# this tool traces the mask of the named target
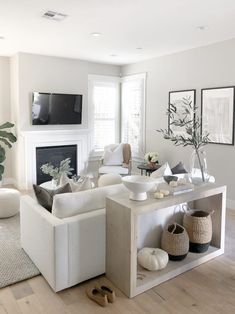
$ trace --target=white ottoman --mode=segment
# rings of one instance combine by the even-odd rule
[[[20,204],[20,194],[17,190],[13,189],[4,188],[0,188],[0,218],[7,218],[13,216],[19,212]]]
[[[102,187],[104,186],[118,184],[122,183],[122,179],[121,175],[112,173],[108,174],[105,174],[101,176],[100,177],[98,181],[98,187]]]

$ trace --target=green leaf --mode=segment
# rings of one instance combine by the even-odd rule
[[[14,127],[14,124],[10,123],[11,122],[7,122],[1,125],[0,126],[0,131],[2,129],[6,129]]]
[[[4,138],[8,140],[12,143],[16,142],[17,139],[16,138],[13,134],[13,133],[5,131],[0,131],[0,138]]]
[[[0,180],[2,180],[2,176],[4,172],[4,166],[2,165],[0,165]]]
[[[3,138],[0,137],[0,141],[4,143],[4,144],[10,148],[12,147],[11,143],[7,140]]]
[[[5,149],[3,147],[0,147],[0,163],[4,162],[5,158],[6,160]]]

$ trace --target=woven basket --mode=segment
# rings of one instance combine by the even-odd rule
[[[188,233],[190,242],[190,247],[189,249],[191,252],[200,253],[207,251],[209,247],[212,237],[212,225],[211,214],[214,212],[210,212],[199,210],[190,210],[185,213],[183,221],[183,225],[186,229]]]
[[[178,261],[182,260],[187,256],[189,249],[189,238],[187,232],[184,227],[176,223],[167,226],[164,230],[162,234],[161,243],[161,248],[167,252],[169,256],[169,259],[172,260]]]

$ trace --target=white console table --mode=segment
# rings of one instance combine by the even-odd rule
[[[225,220],[226,202],[226,186],[221,186],[209,183],[200,186],[196,186],[193,191],[175,196],[168,196],[160,200],[155,199],[150,195],[146,201],[140,202],[129,200],[128,194],[117,196],[107,198],[106,209],[106,276],[127,296],[131,298],[157,285],[174,277],[224,253]],[[138,240],[139,232],[138,228],[140,215],[159,214],[159,219],[156,220],[162,229],[169,219],[169,211],[176,206],[186,202],[192,208],[204,210],[209,209],[214,209],[214,214],[212,215],[213,233],[211,245],[206,253],[189,253],[187,257],[181,262],[170,261],[165,269],[158,271],[148,271],[140,267],[137,263]],[[157,241],[159,244],[160,233],[156,233]]]

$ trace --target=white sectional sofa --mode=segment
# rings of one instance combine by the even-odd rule
[[[38,202],[29,196],[22,196],[20,213],[21,219],[21,243],[22,247],[38,268],[50,285],[54,291],[59,291],[101,274],[105,273],[105,251],[106,237],[105,233],[106,225],[105,202],[106,196],[127,192],[126,188],[121,184],[79,192],[56,195],[54,199],[52,214],[39,205]]]

